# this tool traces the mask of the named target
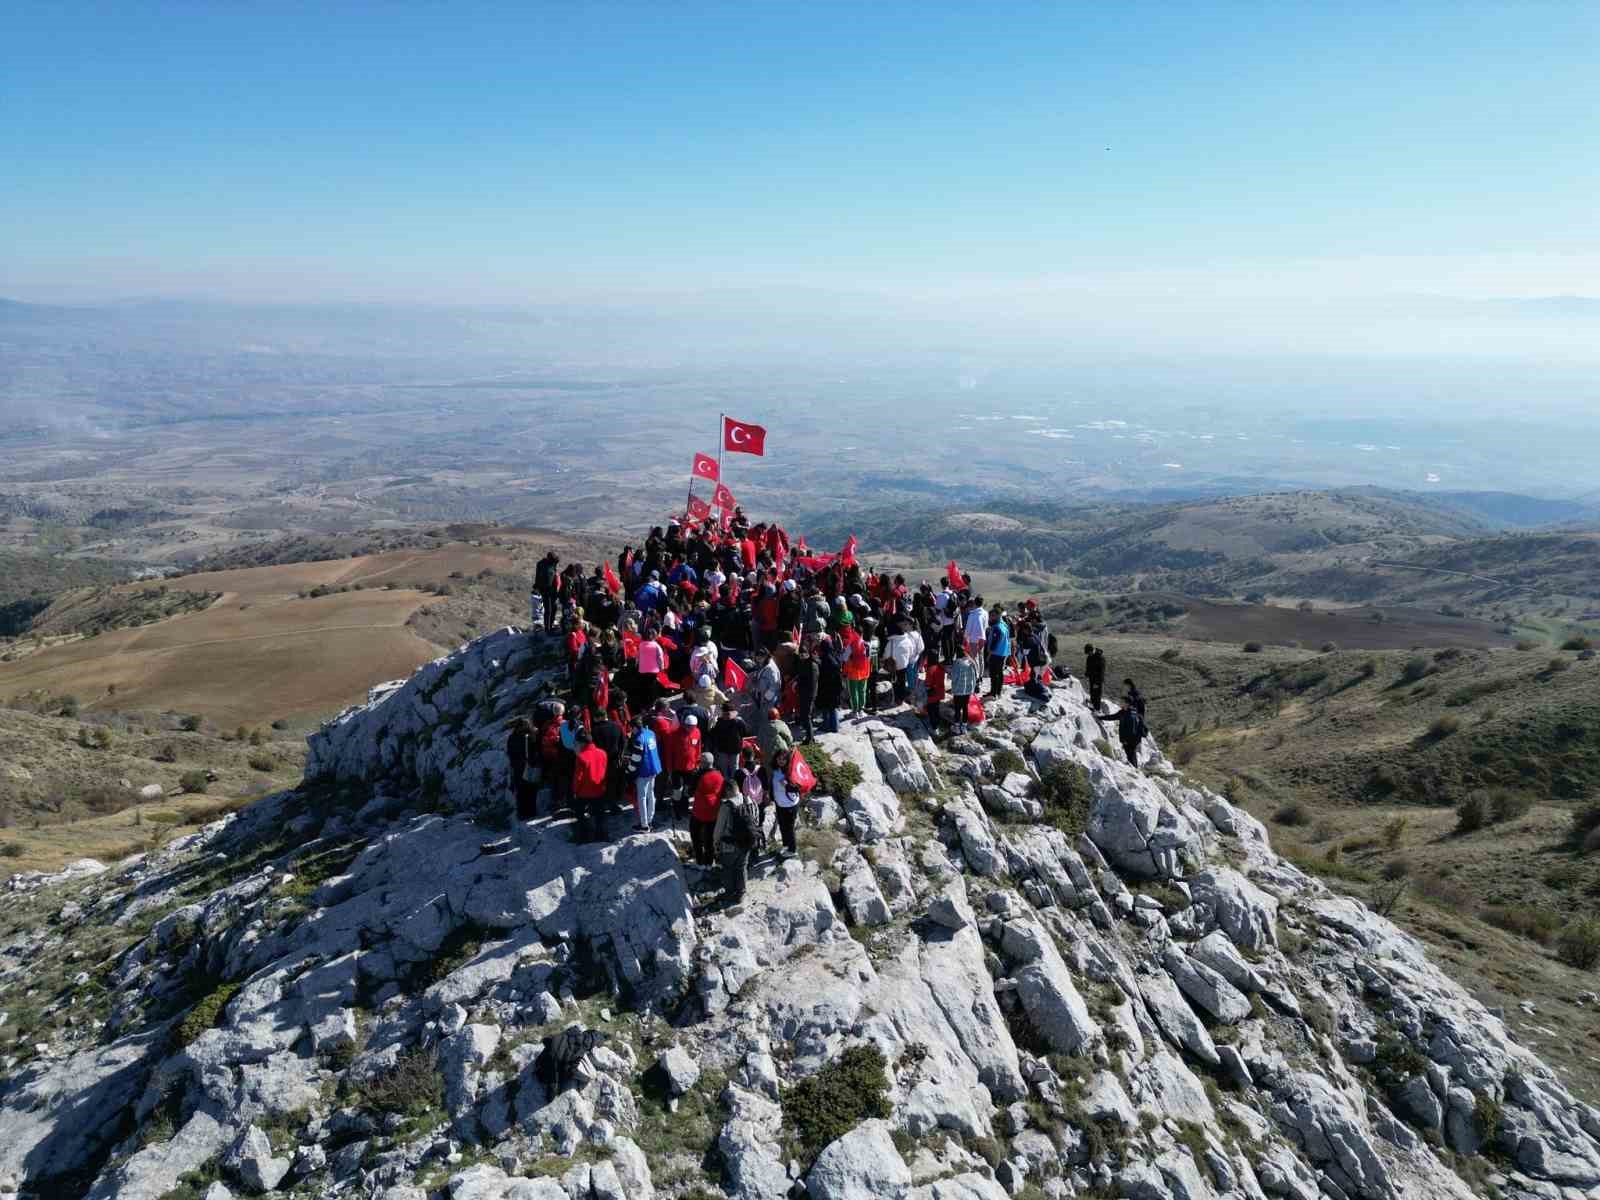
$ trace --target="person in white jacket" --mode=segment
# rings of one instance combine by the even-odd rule
[[[789,756],[799,752],[792,749],[771,770],[771,790],[778,828],[782,839],[783,857],[796,855],[796,823],[801,794],[789,789],[787,779]]]
[[[697,643],[690,655],[689,664],[689,672],[691,677],[697,680],[702,676],[711,676],[714,680],[719,672],[719,650],[707,629],[701,629],[697,634]]]
[[[964,624],[966,648],[968,653],[978,665],[981,679],[988,635],[988,615],[983,605],[982,597],[974,597],[967,611]]]

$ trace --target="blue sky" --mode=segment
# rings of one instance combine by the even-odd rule
[[[1600,292],[1600,4],[1441,3],[891,4],[48,4],[13,1],[0,16],[0,296],[182,294],[509,301],[612,290],[795,286],[982,295],[986,289],[1065,285],[1114,294],[1242,290],[1428,291],[1469,296]]]

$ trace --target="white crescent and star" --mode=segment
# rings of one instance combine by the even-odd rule
[[[730,441],[736,445],[741,445],[749,440],[748,431],[742,426],[735,425],[731,427],[729,435]]]

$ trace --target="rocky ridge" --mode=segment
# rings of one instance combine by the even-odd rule
[[[567,821],[540,821],[505,846],[503,728],[556,678],[543,640],[504,629],[428,665],[312,735],[305,783],[145,856],[0,898],[0,1009],[66,1007],[66,1029],[0,1061],[0,1196],[148,1200],[257,1194],[471,1200],[693,1197],[937,1200],[1109,1196],[1138,1200],[1600,1197],[1600,1118],[1392,924],[1275,857],[1261,824],[1156,758],[1140,773],[1107,753],[1075,681],[1059,683],[1046,704],[1008,697],[974,735],[935,747],[915,718],[891,715],[818,740],[862,775],[848,795],[808,800],[803,857],[759,867],[739,908],[708,906],[669,834],[578,845]],[[874,1046],[885,1066],[881,1112],[821,1146],[803,1146],[790,1109],[796,1087],[857,1046]],[[535,1068],[541,1038],[574,1023],[606,1032],[572,1089],[549,1095]]]

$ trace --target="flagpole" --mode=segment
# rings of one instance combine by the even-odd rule
[[[723,483],[722,474],[723,444],[725,440],[725,432],[726,420],[725,413],[719,413],[719,430],[716,443],[718,447],[718,481]]]

